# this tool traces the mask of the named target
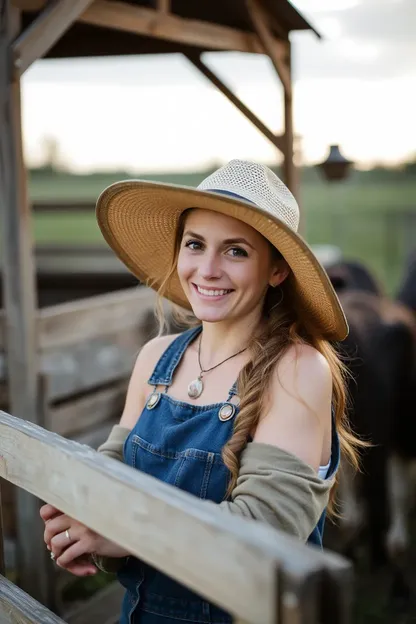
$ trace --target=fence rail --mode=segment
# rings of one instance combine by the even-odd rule
[[[224,523],[224,516],[214,503],[203,501],[125,465],[100,455],[92,449],[0,411],[0,476],[45,501],[49,502],[126,549],[134,555],[168,574],[231,613],[236,621],[257,624],[348,624],[351,593],[351,567],[345,560],[336,555],[308,547],[266,526],[231,516]],[[18,610],[21,591],[0,578],[0,601],[13,611]],[[20,622],[61,622],[52,613],[47,620],[40,606],[39,619],[34,608]],[[124,509],[121,515],[104,513],[106,509]],[[19,621],[10,617],[9,622]]]

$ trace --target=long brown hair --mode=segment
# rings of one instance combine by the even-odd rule
[[[240,456],[258,422],[276,365],[290,346],[305,344],[312,346],[324,356],[331,370],[333,386],[333,407],[336,427],[339,437],[342,457],[348,460],[355,469],[359,468],[359,449],[368,445],[356,437],[350,427],[347,415],[347,382],[348,370],[341,360],[335,348],[323,338],[297,300],[290,275],[278,289],[269,288],[265,298],[263,310],[263,321],[260,332],[252,338],[249,348],[252,357],[241,371],[238,378],[238,392],[240,400],[240,409],[234,423],[233,434],[222,450],[223,460],[230,472],[230,479],[227,495],[230,495],[236,484],[240,463]],[[166,326],[166,319],[162,299],[168,290],[170,281],[175,272],[186,218],[192,208],[182,213],[178,228],[170,267],[162,283],[157,286],[158,296],[156,312],[159,322],[159,333],[162,334]],[[173,306],[172,313],[174,320],[183,326],[198,325],[200,322],[193,315]],[[328,509],[329,514],[334,514],[334,496],[335,488],[333,488]]]

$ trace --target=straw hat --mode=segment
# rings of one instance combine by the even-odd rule
[[[233,160],[209,176],[196,188],[134,180],[121,181],[113,184],[103,191],[97,202],[97,220],[104,237],[116,254],[140,281],[151,284],[157,289],[167,272],[172,256],[176,230],[181,213],[188,208],[195,207],[221,213],[243,221],[258,231],[276,247],[286,260],[292,271],[290,277],[303,305],[321,331],[323,336],[331,340],[342,340],[348,335],[348,325],[336,294],[325,271],[310,248],[297,232],[299,223],[299,209],[294,197],[277,176],[267,166],[240,160]],[[176,273],[170,282],[166,297],[186,309],[189,305]]]

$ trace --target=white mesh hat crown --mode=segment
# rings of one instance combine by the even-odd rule
[[[157,290],[166,277],[172,259],[177,229],[181,214],[187,209],[195,207],[221,213],[243,221],[261,233],[283,256],[291,269],[290,280],[298,301],[322,335],[329,340],[342,340],[348,335],[348,326],[337,296],[324,269],[308,245],[297,232],[299,223],[299,209],[295,198],[279,178],[266,166],[244,160],[233,160],[209,176],[196,188],[137,180],[128,180],[115,183],[103,191],[97,202],[97,221],[106,241],[122,261],[140,281]],[[176,272],[169,281],[165,296],[177,305],[190,309]]]
[[[294,197],[287,187],[277,176],[274,172],[264,165],[240,160],[232,160],[229,164],[220,168],[205,179],[197,188],[201,190],[233,193],[247,200],[285,222],[288,226],[297,232],[299,224],[299,207]]]

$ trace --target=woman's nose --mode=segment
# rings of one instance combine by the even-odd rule
[[[220,278],[222,274],[221,265],[220,259],[214,254],[205,254],[201,258],[201,262],[199,266],[199,273],[202,278],[207,280],[211,279]]]

